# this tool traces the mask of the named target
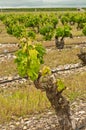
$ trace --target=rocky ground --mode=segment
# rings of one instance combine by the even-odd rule
[[[25,117],[20,117],[18,118],[13,116],[10,122],[6,123],[6,122],[2,124],[0,124],[0,130],[60,130],[59,127],[58,123],[58,119],[56,115],[55,114],[54,110],[50,109],[51,110],[46,110],[45,112],[39,113],[35,113],[32,115],[28,115]],[[83,100],[84,99],[81,99],[77,100],[71,103],[71,117],[73,125],[74,128],[76,125],[76,130],[86,130],[86,103],[85,99]],[[86,71],[86,66],[84,66],[81,68],[75,69],[64,71],[65,72],[60,71],[57,73],[61,74],[65,75],[63,76],[70,74],[77,72],[76,73],[80,72],[79,73],[83,71],[83,72]],[[57,69],[57,71],[61,69],[66,69],[70,68],[71,69],[71,67],[75,67],[77,68],[77,67],[80,63],[74,65],[73,64],[61,66],[60,65]],[[15,58],[16,57],[12,54],[8,54],[8,56],[6,55],[3,59],[3,55],[0,59],[0,62],[2,62],[6,60],[7,59]],[[15,77],[9,76],[11,77],[0,77],[0,81],[5,80],[11,80]],[[1,51],[2,52],[6,52],[10,50],[11,49],[4,49],[5,47],[5,45],[3,45],[3,49],[2,49],[2,45],[0,44],[2,50]],[[21,84],[20,83],[26,82],[26,80],[22,79],[24,80],[17,81],[15,82]],[[6,83],[4,88],[7,88],[8,84],[7,85]],[[5,85],[0,85],[0,87],[2,87]],[[8,48],[12,46],[8,45]],[[55,71],[56,67],[55,69],[52,70]],[[12,83],[13,85],[14,83],[14,82]],[[13,49],[13,46],[12,47]]]
[[[74,74],[86,71],[86,66],[84,66],[80,63],[75,63],[77,64],[71,64],[61,65],[56,68],[52,69],[52,73],[56,73],[54,74],[57,75],[60,74],[58,75],[68,76],[72,74]],[[19,75],[15,74],[17,75],[12,76],[14,75],[10,76],[6,76],[2,77],[0,75],[0,87],[2,87],[6,89],[6,87],[7,89],[9,85],[12,86],[13,89],[13,86],[17,86],[17,84],[21,84],[25,82],[27,82],[27,80],[23,78],[22,79]],[[30,84],[31,84],[30,80],[29,83]],[[5,86],[4,84],[5,82]]]
[[[18,118],[14,117],[12,117],[12,120],[8,123],[4,123],[1,125],[0,126],[0,130],[60,130],[59,127],[58,123],[58,119],[56,115],[55,114],[54,110],[46,110],[45,112],[41,113],[36,113],[32,115],[26,115],[28,116],[24,118],[22,117]],[[71,109],[72,111],[71,115],[73,126],[74,127],[76,126],[77,128],[73,130],[86,130],[86,101],[80,100],[76,100],[78,101],[74,101],[71,105]]]

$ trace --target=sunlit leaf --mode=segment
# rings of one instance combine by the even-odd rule
[[[65,88],[64,84],[61,79],[58,79],[57,82],[57,91],[59,92]]]

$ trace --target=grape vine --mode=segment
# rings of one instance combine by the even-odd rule
[[[42,44],[39,43],[34,45],[30,43],[32,42],[29,41],[28,43],[28,40],[24,38],[23,38],[20,43],[21,44],[21,48],[16,52],[16,57],[15,61],[17,64],[17,68],[20,76],[25,77],[30,77],[30,79],[34,81],[35,80],[38,78],[38,74],[40,70],[40,65],[44,63],[43,58],[43,57],[45,53],[46,52],[44,46],[43,48]]]

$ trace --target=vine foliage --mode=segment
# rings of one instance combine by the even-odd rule
[[[16,53],[16,57],[15,62],[17,63],[17,67],[19,75],[23,77],[30,77],[30,79],[34,81],[35,80],[38,78],[38,74],[40,70],[40,65],[44,63],[43,58],[44,54],[46,53],[45,49],[42,45],[42,44],[39,43],[34,45],[30,43],[32,42],[29,41],[28,43],[28,40],[24,38],[20,41],[21,48],[20,46],[20,48]]]

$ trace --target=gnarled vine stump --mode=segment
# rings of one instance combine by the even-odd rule
[[[77,54],[79,58],[85,66],[86,64],[86,49],[81,48],[83,49],[80,50],[80,54]]]
[[[63,39],[58,39],[57,35],[55,38],[55,44],[58,49],[63,49],[64,47],[64,39],[62,38]]]
[[[66,99],[66,98],[62,96],[62,93],[64,89],[60,91],[59,92],[57,88],[58,86],[56,84],[56,80],[54,75],[49,76],[45,77],[42,78],[41,75],[41,73],[39,73],[38,79],[34,81],[35,87],[38,89],[42,90],[46,92],[46,95],[50,102],[52,107],[53,107],[55,111],[57,116],[58,116],[58,120],[60,127],[60,129],[58,130],[73,130],[71,121],[70,116],[70,107],[69,103]]]

